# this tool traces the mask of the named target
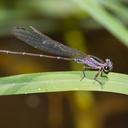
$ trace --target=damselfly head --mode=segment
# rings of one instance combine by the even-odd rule
[[[110,72],[112,70],[113,66],[113,65],[110,59],[106,59],[105,61],[106,61],[105,65],[103,69],[103,70],[106,74]]]

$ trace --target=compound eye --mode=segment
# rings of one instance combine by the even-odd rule
[[[111,69],[107,66],[105,66],[104,69],[104,73],[108,74],[110,70]]]
[[[106,66],[105,65],[104,70],[108,71],[110,69],[108,68],[110,67]]]

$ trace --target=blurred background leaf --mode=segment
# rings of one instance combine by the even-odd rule
[[[107,29],[114,35],[119,39],[121,40],[121,42],[127,46],[128,46],[128,37],[127,39],[128,33],[128,29],[126,29],[126,26],[122,23],[124,22],[119,21],[121,20],[117,18],[113,15],[107,11],[106,10],[101,4],[100,6],[100,2],[98,2],[99,0],[73,0],[77,2],[75,3],[78,3],[81,8],[90,14],[93,18]],[[118,1],[116,4],[116,0],[115,2],[109,2],[111,3],[107,5],[113,4],[112,5],[114,4],[117,8],[118,6]],[[111,6],[108,6],[108,10],[110,7]],[[104,2],[106,6],[107,2],[106,3]],[[120,8],[120,12],[122,11]],[[126,15],[125,17],[127,18]],[[112,7],[111,9],[113,9]],[[114,9],[113,11],[115,11]]]

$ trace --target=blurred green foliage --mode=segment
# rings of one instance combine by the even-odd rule
[[[91,28],[93,25],[93,29],[98,28],[100,23],[102,25],[109,31],[119,39],[123,43],[127,46],[128,46],[128,31],[126,25],[128,24],[126,24],[128,20],[128,14],[127,16],[128,11],[127,6],[125,6],[123,2],[118,0],[112,0],[114,1],[108,0],[103,1],[101,0],[29,0],[25,1],[25,0],[20,1],[20,0],[5,1],[1,0],[0,3],[0,28],[2,28],[0,32],[0,34],[7,34],[13,25],[25,25],[42,26],[44,31],[53,30],[55,30],[60,24],[56,22],[56,19],[63,20],[61,19],[69,18],[73,17],[74,22],[83,22],[79,24],[78,25],[82,27],[88,27],[90,23]],[[89,21],[88,23],[88,18],[89,20],[91,16],[95,21],[91,22]],[[96,20],[99,24],[95,22]],[[87,21],[87,26],[86,24]]]

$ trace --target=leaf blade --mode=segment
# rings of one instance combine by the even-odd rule
[[[68,71],[66,72],[51,72],[41,73],[25,74],[7,77],[0,78],[0,95],[11,95],[20,94],[39,93],[53,92],[72,91],[99,91],[112,92],[117,93],[124,94],[128,95],[128,75],[116,73],[111,73],[108,75],[109,79],[110,80],[106,81],[102,89],[99,83],[91,79],[89,79],[87,78],[81,81],[80,80],[81,72],[79,71]],[[95,72],[86,72],[86,75],[89,76],[89,74],[92,78],[94,76]]]

